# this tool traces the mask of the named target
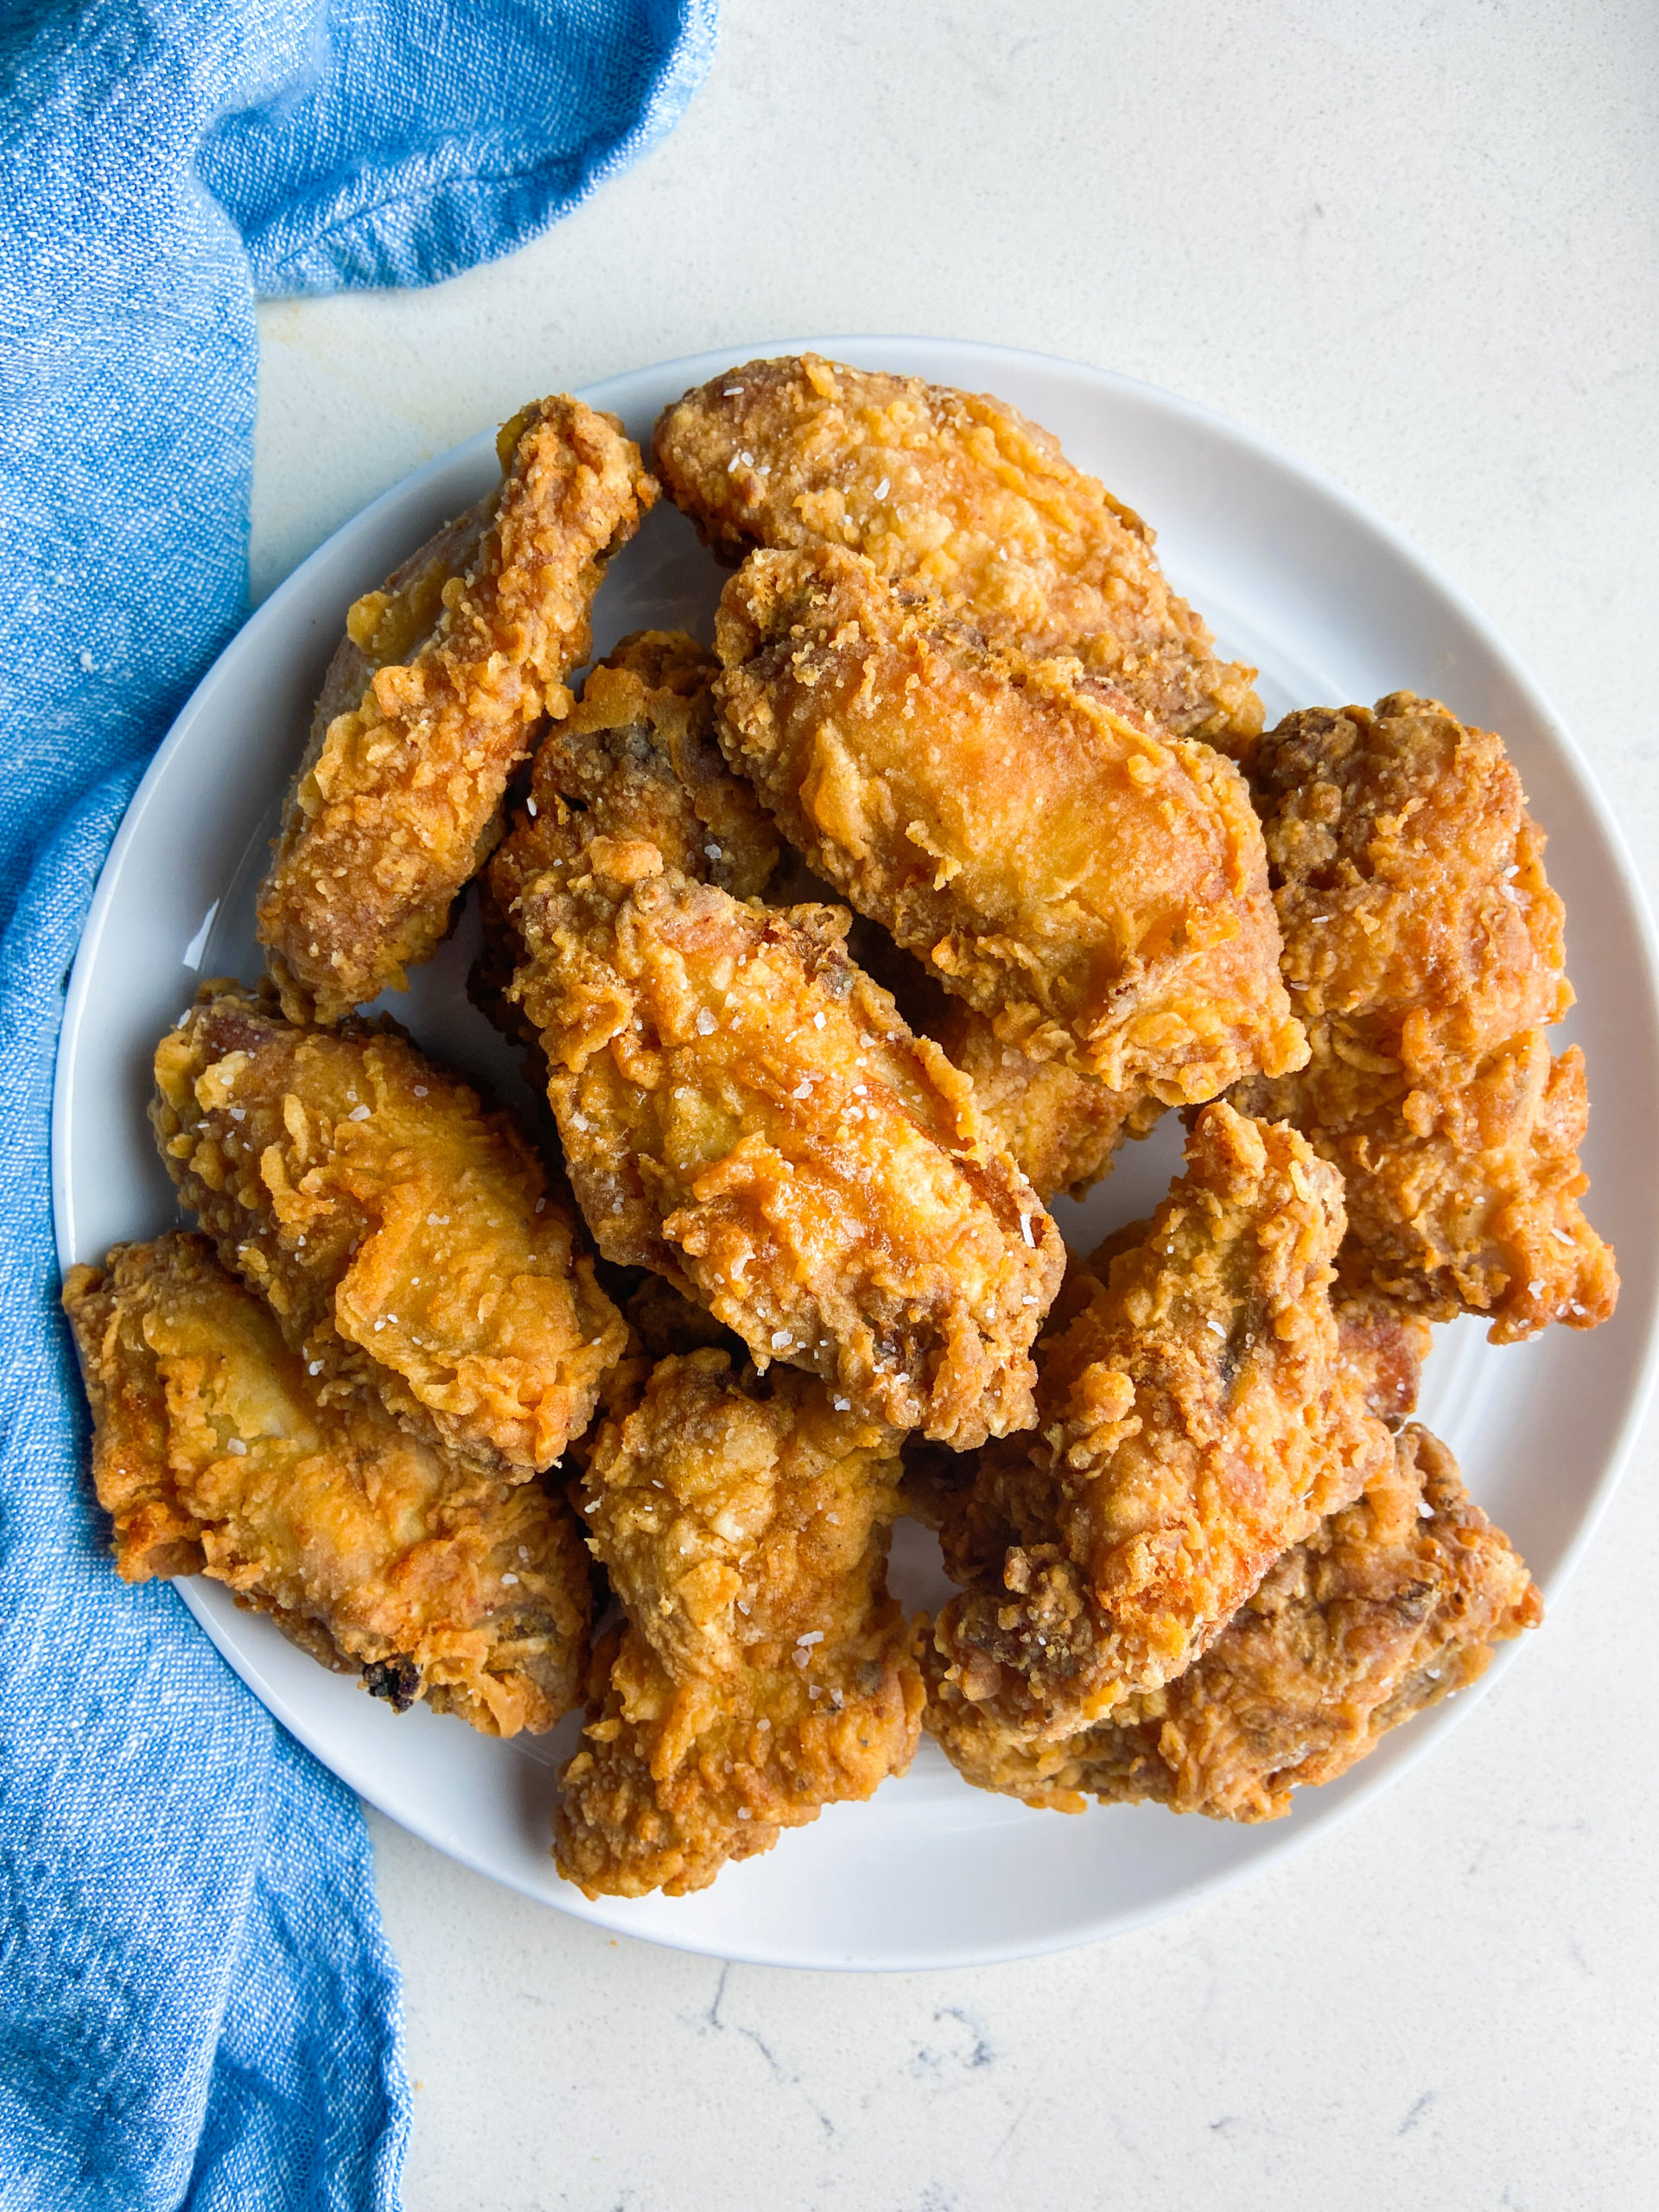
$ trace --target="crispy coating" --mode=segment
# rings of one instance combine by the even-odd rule
[[[1077,1317],[1043,1349],[1038,1442],[985,1452],[963,1508],[941,1532],[949,1566],[976,1585],[944,1608],[929,1638],[930,1726],[970,1780],[996,1771],[1007,1747],[1061,1740],[1103,1716],[1128,1692],[1151,1690],[1182,1672],[1209,1643],[1284,1548],[1306,1538],[1321,1516],[1350,1502],[1389,1454],[1389,1432],[1367,1405],[1370,1371],[1344,1359],[1328,1292],[1343,1220],[1339,1179],[1293,1130],[1249,1122],[1220,1103],[1201,1116],[1188,1144],[1187,1168],[1137,1242],[1115,1237],[1103,1282],[1083,1271]]]
[[[1351,1227],[1342,1271],[1440,1320],[1466,1309],[1491,1315],[1494,1342],[1518,1341],[1553,1320],[1591,1327],[1611,1313],[1618,1287],[1612,1258],[1578,1205],[1588,1185],[1576,1158],[1588,1113],[1582,1056],[1574,1049],[1553,1060],[1542,1033],[1573,1001],[1563,970],[1562,905],[1544,878],[1542,836],[1528,814],[1521,784],[1497,735],[1461,725],[1439,703],[1402,692],[1363,708],[1294,714],[1262,741],[1250,771],[1265,830],[1293,1005],[1308,1029],[1312,1057],[1302,1071],[1243,1084],[1234,1097],[1243,1111],[1292,1122],[1344,1173]]]
[[[194,1009],[157,1049],[153,1119],[164,1160],[185,1201],[215,1241],[221,1261],[262,1294],[330,1403],[368,1388],[406,1427],[471,1463],[483,1478],[516,1479],[551,1466],[593,1415],[601,1375],[623,1349],[626,1325],[575,1245],[575,1221],[549,1191],[547,1173],[511,1116],[486,1110],[475,1092],[393,1032],[361,1024],[311,1032],[289,1025],[268,1001],[224,982],[206,985]]]
[[[578,869],[548,871],[521,893],[515,912],[528,956],[512,989],[538,1033],[552,1072],[548,1087],[574,1188],[605,1258],[656,1268],[739,1334],[760,1367],[779,1359],[831,1381],[861,1415],[964,1446],[1031,1424],[1032,1341],[1061,1277],[1064,1248],[1030,1187],[986,1136],[969,1084],[934,1045],[912,1037],[885,994],[846,958],[842,912],[817,906],[771,913],[664,868],[655,845],[600,837],[588,845]]]
[[[660,1362],[634,1405],[604,1423],[580,1496],[592,1541],[626,1615],[596,1652],[585,1743],[563,1774],[554,1850],[560,1872],[594,1895],[680,1894],[708,1885],[725,1862],[771,1848],[782,1828],[810,1822],[826,1802],[868,1797],[885,1777],[907,1769],[918,1739],[922,1691],[902,1613],[884,1584],[888,1529],[898,1510],[897,1435],[834,1406],[823,1384],[784,1368],[745,1386],[723,1352],[706,1348]]]
[[[1279,946],[1260,832],[1239,772],[1207,746],[1157,736],[1122,695],[1057,663],[1033,664],[1011,651],[988,650],[934,602],[892,587],[861,556],[834,550],[754,555],[723,592],[716,636],[725,672],[715,684],[721,744],[811,865],[992,1023],[998,1039],[1040,1060],[1059,1057],[1122,1091],[1149,1091],[1170,1104],[1205,1100],[1247,1072],[1297,1066],[1306,1051],[1278,975]]]
[[[671,868],[748,899],[763,892],[779,859],[777,836],[749,787],[728,770],[713,733],[712,683],[720,664],[712,654],[683,632],[645,632],[631,634],[591,671],[569,717],[550,726],[536,754],[528,796],[483,880],[484,955],[474,975],[474,995],[499,1026],[524,1030],[523,1018],[505,993],[524,950],[512,915],[516,901],[537,874],[574,863],[594,836],[649,839]]]
[[[406,988],[408,968],[430,957],[447,930],[453,901],[496,842],[506,779],[541,718],[569,711],[565,677],[590,651],[589,607],[609,556],[632,536],[658,490],[619,424],[571,398],[556,396],[531,405],[501,431],[502,486],[349,610],[346,638],[330,669],[258,905],[258,930],[291,1017],[333,1021],[385,989]]]
[[[368,1393],[322,1399],[265,1306],[219,1266],[206,1237],[175,1232],[149,1244],[117,1247],[101,1268],[73,1268],[64,1294],[94,1415],[92,1470],[99,1503],[113,1516],[117,1566],[129,1582],[200,1572],[227,1585],[245,1605],[270,1614],[295,1642],[337,1671],[360,1670],[367,1688],[403,1710],[417,1697],[493,1736],[549,1729],[577,1700],[586,1662],[591,1572],[569,1505],[533,1483],[480,1493],[475,1481],[441,1451],[404,1432]]]
[[[1053,436],[1000,401],[886,374],[861,372],[810,356],[747,364],[688,394],[658,420],[654,462],[669,492],[719,556],[734,562],[756,547],[791,550],[831,543],[868,556],[887,578],[917,584],[965,615],[990,639],[1038,658],[1066,652],[1118,684],[1160,724],[1175,734],[1243,743],[1263,725],[1250,668],[1217,660],[1207,626],[1169,587],[1152,551],[1154,534],[1138,516],[1066,461]]]
[[[1252,1823],[1288,1813],[1296,1788],[1333,1780],[1369,1753],[1389,1729],[1479,1678],[1497,1644],[1541,1622],[1542,1598],[1506,1539],[1467,1497],[1450,1451],[1414,1424],[1400,1434],[1390,1462],[1357,1502],[1326,1519],[1306,1541],[1285,1553],[1213,1644],[1185,1674],[1160,1689],[1130,1695],[1109,1719],[1061,1744],[1008,1751],[991,1785],[1038,1805],[1081,1811],[1086,1795],[1108,1803],[1154,1800],[1175,1810]]]

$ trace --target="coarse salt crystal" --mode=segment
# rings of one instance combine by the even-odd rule
[[[787,1331],[776,1331],[772,1333],[770,1340],[772,1348],[776,1351],[788,1348],[792,1341]]]
[[[246,1443],[239,1438],[232,1438],[228,1441],[226,1449],[232,1453],[239,1456],[245,1456],[247,1450]]]
[[[1022,1236],[1027,1246],[1034,1248],[1035,1241],[1032,1228],[1030,1217],[1023,1213],[1020,1216]]]
[[[322,1369],[322,1363],[319,1361],[312,1361],[308,1365],[308,1373],[314,1376],[321,1373]]]
[[[348,1118],[353,1122],[363,1122],[370,1118],[371,1109],[367,1105],[359,1104],[353,1109]]]
[[[1220,1337],[1224,1338],[1227,1333],[1225,1327],[1219,1322],[1212,1318],[1206,1321],[1206,1326]]]
[[[1417,1509],[1420,1518],[1429,1519],[1433,1518],[1433,1508],[1427,1500],[1421,1500]]]
[[[230,1110],[230,1118],[239,1124],[245,1119],[246,1109],[240,1107],[232,1107]]]
[[[802,1634],[796,1640],[798,1646],[807,1647],[823,1642],[824,1638],[824,1631],[815,1630]]]
[[[811,1089],[811,1077],[806,1077],[790,1094],[791,1099],[803,1100],[810,1096]]]
[[[727,397],[738,397],[742,395],[744,388],[741,386],[734,386],[723,388],[722,396]]]
[[[502,1573],[500,1580],[504,1586],[518,1586],[520,1579],[517,1573],[510,1571]]]
[[[704,851],[705,856],[712,860],[717,861],[723,857],[723,849],[717,843],[711,842],[705,845]]]
[[[1551,1234],[1559,1241],[1570,1247],[1573,1242],[1572,1236],[1560,1227],[1552,1227]]]
[[[418,1097],[426,1097],[429,1094],[429,1086],[418,1084],[413,1087],[413,1095]]]
[[[821,1031],[825,1027],[826,1019],[824,1013],[821,1010],[814,1012],[813,1020],[813,1025],[815,1028]]]
[[[712,1011],[706,1007],[699,1011],[695,1023],[697,1034],[706,1037],[713,1033],[717,1027],[716,1019]]]
[[[747,1821],[752,1817],[749,1808],[746,1807],[739,1807],[736,1816],[741,1821]]]
[[[842,1396],[832,1397],[832,1408],[838,1412],[845,1412],[851,1409],[851,1400]]]
[[[531,818],[535,818],[538,812],[537,802],[533,796],[528,798],[526,803],[527,813]]]

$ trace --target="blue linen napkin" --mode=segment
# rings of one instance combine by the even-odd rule
[[[20,2212],[306,2212],[394,2206],[408,2121],[397,1978],[380,1930],[365,1833],[352,1796],[295,1745],[226,1668],[167,1586],[129,1589],[115,1576],[85,1483],[86,1417],[60,1316],[50,1223],[48,1105],[67,972],[102,858],[150,749],[242,614],[257,348],[254,294],[431,281],[524,242],[672,126],[713,58],[715,0],[8,0],[0,15],[0,1095],[7,1148],[0,1200],[0,2202]]]

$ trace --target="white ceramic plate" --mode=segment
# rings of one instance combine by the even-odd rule
[[[1587,1540],[1641,1411],[1653,1334],[1659,1214],[1645,1103],[1659,1093],[1659,1046],[1648,920],[1608,812],[1565,731],[1503,643],[1402,538],[1333,485],[1264,442],[1184,401],[1097,370],[1003,349],[934,340],[780,340],[643,370],[587,391],[645,444],[658,409],[691,385],[755,354],[817,351],[1001,395],[1059,434],[1069,454],[1156,524],[1168,574],[1211,621],[1224,652],[1257,662],[1268,716],[1413,688],[1505,734],[1549,839],[1549,873],[1566,899],[1579,1004],[1564,1033],[1586,1045],[1597,1110],[1587,1150],[1592,1217],[1617,1239],[1624,1284],[1617,1319],[1590,1337],[1554,1329],[1526,1347],[1494,1351],[1470,1321],[1440,1332],[1422,1415],[1456,1450],[1473,1493],[1516,1541],[1548,1591]],[[1349,1778],[1303,1797],[1288,1820],[1252,1830],[1136,1807],[1058,1816],[967,1789],[925,1739],[912,1771],[867,1804],[838,1807],[693,1898],[589,1902],[556,1876],[548,1850],[554,1770],[575,1733],[503,1745],[418,1708],[403,1717],[308,1660],[213,1583],[181,1585],[188,1603],[223,1655],[284,1724],[363,1796],[446,1853],[522,1891],[613,1929],[735,1960],[805,1966],[899,1968],[993,1961],[1087,1941],[1142,1922],[1274,1858],[1352,1808],[1444,1734],[1468,1698],[1399,1729]],[[385,494],[323,545],[264,604],[204,680],[155,759],[110,854],[78,957],[57,1070],[54,1142],[57,1243],[65,1266],[177,1218],[144,1122],[151,1049],[207,974],[259,972],[251,912],[277,810],[347,603],[494,480],[493,427]],[[722,576],[665,504],[617,563],[596,605],[597,646],[645,624],[708,627]],[[470,917],[396,1010],[427,1046],[521,1096],[511,1057],[463,996],[475,931]],[[1169,1122],[1079,1208],[1060,1208],[1061,1229],[1082,1248],[1155,1202],[1175,1164],[1179,1135]],[[914,1603],[944,1590],[931,1538],[906,1525],[895,1545],[895,1584]]]

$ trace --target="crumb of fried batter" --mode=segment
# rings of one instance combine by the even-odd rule
[[[1293,1130],[1246,1120],[1220,1103],[1201,1115],[1188,1142],[1187,1167],[1136,1243],[1119,1246],[1099,1275],[1081,1270],[1079,1311],[1041,1351],[1038,1440],[982,1452],[960,1528],[941,1531],[948,1562],[973,1573],[976,1585],[945,1605],[927,1637],[928,1725],[971,1779],[1014,1745],[1059,1740],[1105,1715],[1128,1692],[1151,1689],[1181,1672],[1217,1633],[1281,1552],[1357,1493],[1391,1451],[1389,1431],[1366,1404],[1370,1376],[1344,1359],[1329,1293],[1343,1222],[1340,1179]]]
[[[418,1698],[493,1736],[549,1730],[577,1700],[586,1662],[592,1573],[569,1506],[533,1483],[480,1490],[475,1477],[429,1443],[404,1433],[375,1396],[356,1392],[326,1403],[264,1304],[221,1268],[207,1238],[175,1231],[150,1243],[116,1247],[102,1267],[72,1268],[63,1292],[94,1417],[92,1471],[99,1502],[113,1518],[117,1567],[128,1582],[200,1573],[228,1585],[240,1604],[270,1615],[294,1641],[336,1671],[353,1671],[400,1710]]]
[[[702,1302],[743,1339],[760,1367],[777,1359],[823,1376],[866,1415],[966,1446],[1031,1423],[1032,1343],[1064,1265],[1058,1231],[1013,1164],[988,1140],[968,1084],[934,1045],[911,1036],[884,994],[846,958],[842,913],[820,906],[769,912],[667,870],[654,844],[597,838],[573,871],[536,878],[515,908],[528,956],[513,988],[553,1070],[548,1087],[573,1185],[600,1249],[609,1261],[649,1266]]]
[[[346,637],[330,669],[258,904],[258,930],[291,1018],[332,1022],[386,989],[406,988],[408,969],[430,957],[448,929],[453,902],[497,842],[505,783],[538,721],[569,710],[565,678],[590,651],[589,607],[610,556],[632,537],[658,493],[618,422],[564,396],[530,405],[501,431],[502,485],[349,610]]]
[[[995,1774],[974,1778],[1033,1804],[1079,1811],[1089,1795],[1105,1803],[1155,1800],[1176,1811],[1252,1823],[1289,1812],[1295,1789],[1333,1780],[1372,1751],[1389,1730],[1476,1681],[1490,1663],[1494,1647],[1542,1621],[1542,1598],[1505,1537],[1468,1498],[1450,1451],[1416,1424],[1397,1437],[1394,1457],[1357,1502],[1326,1519],[1306,1541],[1286,1552],[1209,1649],[1180,1676],[1153,1692],[1132,1694],[1104,1721],[1060,1744],[1007,1750]]]
[[[1032,663],[1009,649],[989,649],[936,603],[890,585],[861,556],[831,549],[753,555],[725,589],[715,628],[724,672],[715,684],[720,743],[810,863],[991,1022],[999,1039],[1039,1060],[1058,1058],[1119,1090],[1180,1104],[1209,1098],[1245,1073],[1299,1065],[1306,1050],[1278,974],[1279,945],[1260,830],[1240,773],[1207,746],[1158,735],[1122,694],[1059,662]]]
[[[221,1260],[264,1296],[328,1404],[366,1387],[410,1429],[472,1464],[483,1478],[515,1479],[551,1466],[593,1414],[601,1374],[621,1352],[626,1333],[535,1152],[510,1114],[487,1110],[473,1090],[389,1028],[353,1022],[334,1030],[303,1030],[284,1020],[270,1001],[230,982],[204,984],[194,1007],[157,1049],[152,1120],[163,1159],[184,1200],[214,1240]]]
[[[577,1497],[625,1617],[596,1649],[584,1745],[563,1772],[554,1849],[560,1872],[593,1895],[683,1894],[709,1884],[725,1863],[770,1848],[783,1828],[811,1821],[825,1802],[868,1797],[885,1777],[907,1770],[918,1738],[922,1692],[902,1613],[884,1584],[888,1529],[898,1510],[897,1434],[836,1407],[824,1384],[784,1368],[743,1383],[723,1351],[705,1348],[660,1361],[632,1403],[604,1423]]]
[[[713,379],[664,411],[655,429],[654,463],[668,492],[719,556],[734,563],[757,546],[783,550],[834,544],[867,555],[887,578],[918,585],[971,620],[989,638],[1039,658],[1066,652],[1116,682],[1162,726],[1179,734],[1243,744],[1263,726],[1251,668],[1217,659],[1208,626],[1168,586],[1153,551],[1154,533],[1139,517],[1067,461],[1052,435],[1000,400],[807,357],[752,362]]]
[[[536,753],[528,797],[481,880],[484,951],[474,972],[473,996],[494,1023],[533,1046],[536,1038],[506,992],[524,950],[512,915],[515,902],[537,874],[573,863],[594,836],[650,839],[669,865],[691,879],[712,882],[740,899],[755,898],[766,888],[779,859],[777,836],[750,788],[728,769],[714,735],[711,683],[720,667],[713,654],[683,632],[648,631],[630,634],[593,669],[567,719],[552,724]]]
[[[1276,1079],[1252,1078],[1232,1095],[1243,1111],[1293,1122],[1344,1174],[1351,1222],[1342,1270],[1434,1321],[1469,1310],[1491,1315],[1494,1342],[1520,1341],[1553,1320],[1590,1328],[1611,1313],[1618,1287],[1612,1255],[1577,1203],[1589,1185],[1577,1160],[1588,1113],[1582,1057],[1574,1048],[1553,1060],[1542,1033],[1573,1002],[1563,965],[1563,908],[1543,874],[1543,840],[1499,736],[1461,723],[1441,704],[1402,691],[1368,709],[1314,709],[1291,715],[1262,741],[1250,766],[1285,944],[1283,971],[1311,1046],[1306,1067]]]

